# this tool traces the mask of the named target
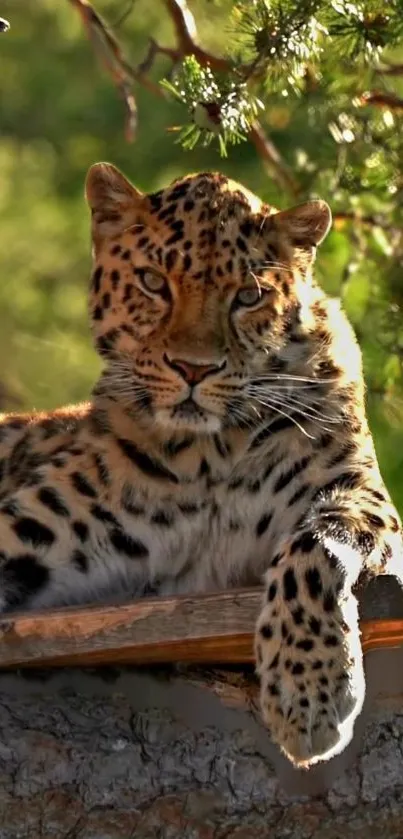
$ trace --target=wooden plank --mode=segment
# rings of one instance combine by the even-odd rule
[[[0,667],[53,665],[58,666],[110,663],[144,663],[178,661],[222,661],[235,663],[252,660],[252,630],[262,602],[262,592],[259,588],[191,597],[148,598],[125,605],[67,609],[43,613],[14,614],[0,621]]]
[[[149,598],[123,605],[67,609],[43,613],[14,614],[0,620],[0,668],[121,664],[134,664],[139,665],[169,662],[245,664],[253,662],[253,629],[262,601],[262,590],[254,588],[193,597]],[[364,652],[374,649],[403,646],[403,619],[363,621],[361,626]]]

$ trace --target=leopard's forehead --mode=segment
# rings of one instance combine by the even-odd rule
[[[185,176],[176,180],[168,187],[148,196],[152,210],[161,220],[168,219],[171,214],[183,213],[194,222],[205,223],[211,222],[223,228],[231,219],[234,223],[244,221],[247,216],[264,217],[276,212],[275,208],[268,205],[241,184],[217,172],[203,172]]]
[[[217,278],[222,285],[224,278],[243,279],[249,271],[268,260],[272,261],[277,234],[270,217],[278,211],[264,202],[241,184],[219,173],[213,172],[203,172],[189,175],[176,180],[167,187],[144,197],[143,207],[146,213],[134,229],[136,259],[147,258],[158,267],[196,280]]]

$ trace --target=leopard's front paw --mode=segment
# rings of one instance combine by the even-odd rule
[[[272,738],[295,765],[307,768],[320,760],[326,760],[343,750],[352,738],[354,722],[362,707],[365,691],[361,645],[359,638],[357,603],[351,594],[329,614],[322,605],[309,611],[295,603],[292,609],[285,603],[267,604],[259,617],[256,637],[257,668],[261,682],[261,702],[263,717],[270,731]]]

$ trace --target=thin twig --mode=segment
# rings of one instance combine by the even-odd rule
[[[180,51],[174,48],[161,46],[150,36],[148,49],[145,58],[137,65],[136,72],[141,76],[139,77],[144,78],[146,74],[150,72],[152,68],[157,55],[165,55],[171,60],[173,65],[178,64],[182,59],[182,55]]]
[[[79,13],[88,36],[103,65],[112,78],[125,104],[127,114],[126,121],[126,137],[128,141],[134,140],[137,124],[137,109],[135,99],[131,88],[132,80],[125,67],[125,61],[117,42],[107,29],[104,23],[97,13],[87,0],[69,0]]]
[[[110,24],[112,28],[116,30],[117,28],[121,27],[123,23],[127,20],[133,10],[136,0],[128,0],[128,4],[126,8],[120,15],[117,19]]]

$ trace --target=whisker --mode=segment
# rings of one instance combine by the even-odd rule
[[[300,381],[310,383],[313,385],[320,384],[327,384],[341,381],[337,378],[319,378],[302,376],[282,373],[274,373],[272,374],[264,374],[250,380],[253,382],[281,380],[288,381]]]
[[[286,392],[290,394],[296,391],[306,390],[310,392],[313,388],[313,384],[298,384],[294,385],[290,383],[279,384],[275,383],[269,383],[269,388],[266,386],[254,384],[250,385],[246,385],[246,388],[264,393],[267,393],[268,389],[271,393],[272,390],[276,391],[282,391]]]
[[[291,394],[289,394],[288,399],[284,397],[284,395],[277,392],[273,393],[271,388],[269,392],[260,392],[256,390],[250,394],[256,398],[263,397],[268,397],[293,408],[300,406],[311,412],[313,415],[332,423],[337,423],[341,421],[341,416],[326,414],[314,407],[316,403],[317,406],[322,404],[320,400],[314,400],[311,402],[304,402],[300,398],[296,404],[294,400],[290,402]]]
[[[255,275],[253,271],[249,271],[250,274],[255,281],[256,285],[260,295],[261,295],[262,292],[261,287],[259,280],[259,279],[256,274]]]
[[[296,420],[294,416],[286,411],[282,410],[278,405],[268,402],[260,402],[270,408],[274,411],[286,417],[292,421],[299,429],[302,433],[310,439],[315,439],[315,437],[307,432],[305,428]]]
[[[266,405],[270,407],[272,403],[290,409],[316,424],[324,427],[326,423],[334,424],[340,421],[339,419],[329,417],[317,410],[313,407],[304,403],[296,403],[278,396],[267,394],[264,398],[257,396],[252,397],[261,404]],[[331,431],[327,427],[326,430]]]
[[[263,261],[254,266],[258,270],[263,270],[271,268],[282,270],[286,270],[290,272],[292,271],[291,266],[288,264],[280,261],[272,260],[266,260],[268,261]]]
[[[326,431],[327,433],[331,433],[331,428],[329,428],[324,420],[321,420],[300,409],[296,408],[293,406],[287,406],[291,410],[296,414],[297,414],[311,424],[311,425],[316,426],[322,431]],[[306,436],[312,436],[312,439],[316,439],[314,435],[309,435],[305,428]],[[280,410],[278,404],[276,404],[276,410]],[[283,410],[284,406],[280,409]]]
[[[278,403],[287,407],[291,408],[306,418],[319,425],[326,428],[327,432],[331,430],[327,427],[327,423],[332,425],[337,424],[338,420],[327,416],[322,414],[314,409],[312,409],[308,406],[299,406],[292,403],[280,401]]]
[[[254,429],[261,420],[261,413],[256,407],[249,404],[248,409],[252,408],[256,414],[256,419],[252,418],[248,412],[243,406],[237,405],[231,405],[229,408],[229,417],[231,420],[236,419],[240,422],[238,423],[246,424],[248,428]]]

